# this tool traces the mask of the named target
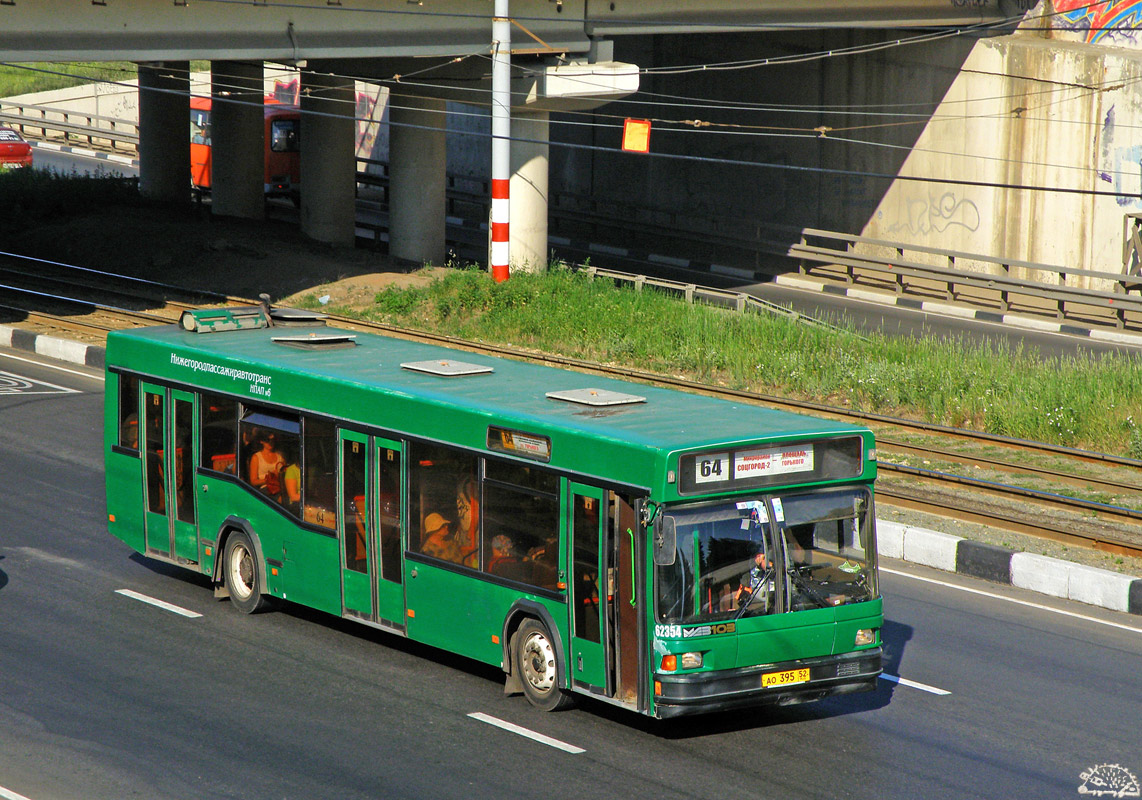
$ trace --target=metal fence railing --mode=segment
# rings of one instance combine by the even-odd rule
[[[52,106],[27,103],[14,103],[8,100],[0,100],[0,122],[15,128],[31,138],[51,140],[60,139],[71,141],[80,141],[92,146],[100,146],[119,152],[136,152],[139,143],[138,126],[136,122],[107,116],[71,111]]]

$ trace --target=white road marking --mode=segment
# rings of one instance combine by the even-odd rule
[[[474,712],[466,716],[488,724],[571,754],[580,754],[586,752],[584,749],[538,733],[514,724],[480,712]]]
[[[127,589],[118,589],[116,593],[182,616],[190,618],[195,618],[202,617],[203,615],[146,595]]]
[[[881,673],[880,677],[885,680],[895,683],[935,694],[942,696],[951,695],[950,691],[945,690],[925,684],[885,673]]]
[[[880,571],[886,573],[962,591],[993,599],[1001,600],[1023,606],[1054,613],[1088,622],[1096,623],[1136,633],[1142,634],[1142,629],[1123,624],[1048,606],[1041,604],[1009,597],[990,592],[954,584],[947,582],[880,567]]]
[[[80,390],[65,387],[5,371],[0,371],[0,394],[17,394],[22,395],[37,394],[80,393]],[[53,391],[36,390],[35,386],[46,387]]]
[[[6,800],[31,800],[26,796],[7,789],[1,786],[0,787],[0,798],[4,798]]]
[[[21,357],[7,353],[0,353],[3,358],[15,360],[37,365],[102,382],[106,380],[102,374],[91,374],[63,367],[53,364]]]

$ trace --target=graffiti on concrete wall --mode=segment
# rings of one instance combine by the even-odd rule
[[[1114,199],[1121,208],[1142,208],[1142,144],[1133,144],[1134,135],[1133,128],[1126,131],[1127,144],[1116,144],[1116,106],[1111,106],[1105,116],[1100,132],[1099,181],[1112,185],[1114,192],[1127,194],[1131,196],[1118,196]]]
[[[973,233],[979,229],[981,220],[979,210],[975,202],[968,198],[961,197],[951,190],[937,197],[915,198],[906,201],[906,217],[891,223],[884,228],[884,234],[908,234],[914,236],[942,233],[954,229]]]
[[[1087,43],[1115,44],[1138,46],[1142,45],[1142,0],[1107,0],[1107,2],[1091,4],[1085,0],[1055,0],[1055,9],[1058,14],[1054,23],[1057,28],[1078,32],[1083,35]]]

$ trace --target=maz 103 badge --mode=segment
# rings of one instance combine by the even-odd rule
[[[729,622],[683,629],[680,625],[655,625],[655,637],[660,639],[667,638],[687,638],[701,637],[719,634],[726,634],[735,633],[737,623]]]

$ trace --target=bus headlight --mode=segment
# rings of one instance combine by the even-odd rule
[[[674,654],[663,655],[661,663],[661,672],[674,672],[678,669],[693,669],[700,668],[703,664],[703,655],[699,652],[691,652],[678,655]]]
[[[856,632],[854,646],[863,646],[873,644],[876,639],[876,633],[875,629],[860,629]]]
[[[703,653],[695,652],[681,654],[681,665],[683,669],[694,669],[702,667],[703,663]]]

